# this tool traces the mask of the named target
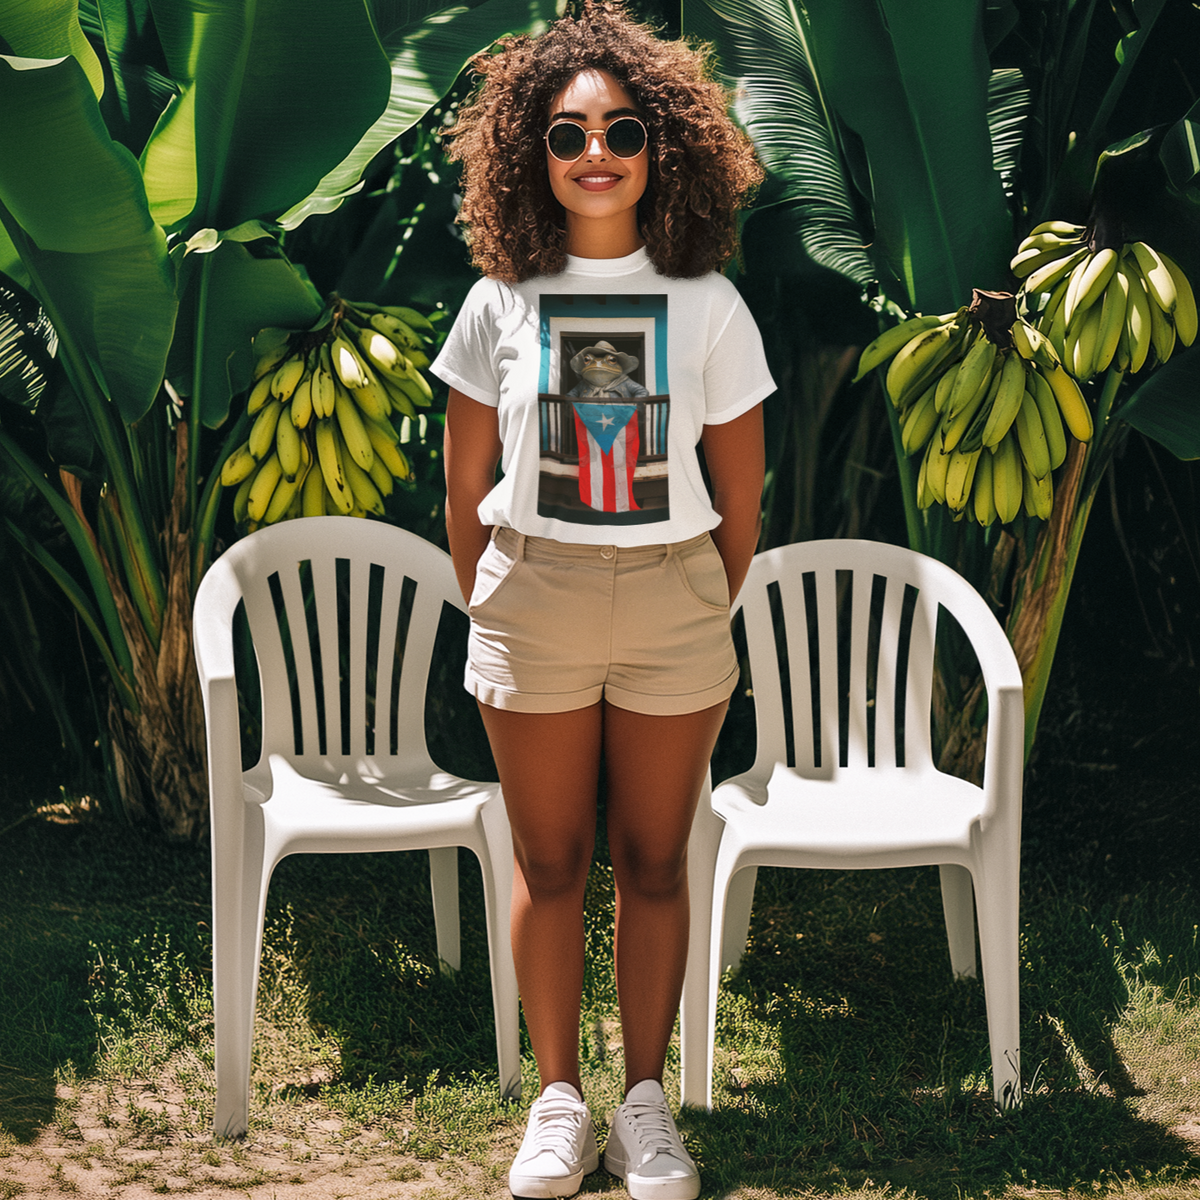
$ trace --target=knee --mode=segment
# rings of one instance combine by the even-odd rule
[[[538,846],[516,845],[515,850],[517,866],[531,899],[550,900],[583,893],[590,864],[591,847],[582,845],[558,846]]]
[[[612,854],[615,884],[621,894],[654,901],[672,900],[687,892],[687,845],[677,850],[670,847],[649,847],[629,845],[618,848],[613,845]]]

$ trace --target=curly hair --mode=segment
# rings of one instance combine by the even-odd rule
[[[648,184],[636,212],[649,257],[661,275],[691,279],[723,266],[737,251],[738,212],[763,177],[748,139],[729,118],[725,91],[708,76],[708,50],[657,38],[650,28],[633,20],[615,0],[585,0],[579,17],[563,17],[537,38],[521,36],[504,39],[495,54],[478,54],[470,64],[482,80],[449,133],[449,157],[462,163],[463,202],[457,219],[465,225],[474,265],[488,276],[510,283],[559,272],[567,265],[565,212],[550,188],[544,139],[552,98],[584,69],[595,68],[608,72],[632,95],[650,132]]]

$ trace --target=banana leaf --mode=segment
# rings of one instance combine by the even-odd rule
[[[0,58],[0,171],[0,217],[29,274],[33,289],[63,337],[67,329],[96,369],[124,421],[134,422],[148,410],[160,385],[176,312],[174,276],[162,230],[151,220],[137,163],[129,152],[109,137],[86,75],[75,57],[54,60]]]
[[[0,275],[0,396],[33,412],[59,369],[54,357],[57,341],[53,327],[45,317],[36,299],[12,280]]]
[[[1184,191],[1195,186],[1200,175],[1200,100],[1187,113],[1165,133],[1159,152],[1160,159],[1173,187],[1180,191]]]
[[[361,176],[372,157],[422,118],[450,88],[469,59],[506,33],[528,30],[557,16],[557,0],[493,0],[448,6],[441,0],[401,3],[390,0],[377,0],[371,5],[378,35],[391,64],[391,91],[385,111],[363,135],[350,154],[321,180],[312,193],[278,218],[284,229],[293,229],[311,215],[333,211],[360,186]]]
[[[1021,150],[1031,101],[1031,94],[1020,69],[994,69],[989,77],[987,117],[992,149],[993,168],[1000,176],[1005,195],[1011,199],[1015,197]]]
[[[1200,343],[1181,354],[1173,355],[1167,363],[1154,371],[1117,412],[1116,417],[1162,445],[1177,457],[1184,460],[1200,459],[1200,408],[1197,404],[1197,397],[1200,393]]]
[[[110,132],[134,153],[140,155],[158,119],[178,90],[171,79],[164,51],[158,37],[151,0],[82,0],[80,10],[85,31],[95,30],[102,42],[107,61],[109,85],[101,101],[101,108]]]
[[[103,70],[100,61],[81,28],[77,0],[0,0],[0,40],[5,46],[4,53],[16,57],[36,59],[55,59],[72,54],[79,62],[95,96],[98,100],[104,89]]]
[[[198,409],[199,420],[211,429],[220,425],[228,415],[231,396],[247,387],[253,363],[250,348],[252,337],[263,327],[305,328],[315,320],[322,308],[319,297],[293,265],[284,257],[273,240],[263,239],[249,245],[232,240],[223,241],[213,253],[186,256],[181,280],[183,297],[177,334],[168,363],[168,374],[180,394],[191,396]]]
[[[802,271],[805,264],[793,260],[797,245],[810,260],[866,286],[876,275],[839,147],[840,134],[813,60],[810,29],[805,12],[789,0],[684,0],[685,31],[715,45],[722,84],[734,94],[734,115],[750,136],[770,179],[752,218],[762,236],[764,224],[780,260]]]
[[[388,105],[391,73],[364,0],[258,0],[251,6],[236,0],[155,0],[152,7],[165,57],[181,93],[161,116],[141,158],[152,212],[165,229],[189,236],[202,228],[228,229],[254,219],[273,219],[310,193],[350,152]]]

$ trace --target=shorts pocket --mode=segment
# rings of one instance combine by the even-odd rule
[[[489,602],[510,579],[519,563],[518,559],[510,557],[498,548],[495,540],[490,540],[477,565],[475,579],[468,605],[468,613],[472,614]]]
[[[730,604],[728,581],[722,558],[710,538],[682,553],[678,551],[672,555],[680,579],[685,589],[692,599],[711,611],[727,612]]]

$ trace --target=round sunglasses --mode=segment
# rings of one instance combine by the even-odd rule
[[[616,119],[603,129],[588,130],[581,124],[565,118],[553,123],[544,137],[550,154],[556,159],[563,162],[574,162],[582,156],[587,148],[589,137],[594,134],[600,135],[609,153],[620,159],[634,158],[645,148],[647,141],[646,125],[638,118],[627,116]]]

